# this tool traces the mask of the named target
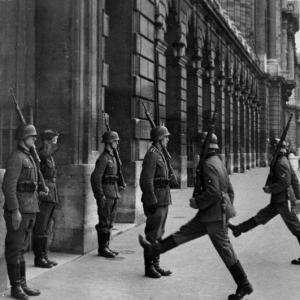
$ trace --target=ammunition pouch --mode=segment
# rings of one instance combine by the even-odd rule
[[[114,184],[118,182],[119,178],[119,176],[115,175],[105,175],[102,179],[102,184]]]
[[[170,180],[165,178],[155,178],[154,181],[154,187],[157,188],[167,188],[165,187],[169,186],[170,182]]]
[[[50,178],[45,178],[44,176],[44,179],[47,183],[47,181],[52,183],[56,183],[56,177]]]
[[[18,182],[17,187],[17,192],[21,192],[21,193],[23,192],[32,193],[36,191],[37,190],[37,186],[38,186],[36,182],[26,181],[22,182]]]

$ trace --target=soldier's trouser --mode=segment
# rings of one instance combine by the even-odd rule
[[[192,240],[208,234],[209,237],[218,253],[227,267],[232,266],[238,262],[238,260],[229,238],[228,235],[228,227],[224,228],[222,221],[212,222],[201,222],[196,215],[194,218],[184,225],[176,232],[172,235],[175,242],[178,245],[188,242]]]
[[[300,238],[300,223],[298,219],[296,214],[294,212],[290,212],[288,206],[288,202],[283,202],[285,203],[271,203],[264,208],[260,210],[254,218],[258,224],[265,224],[277,215],[280,214],[280,215],[288,228],[292,234],[299,238]]]
[[[110,233],[114,223],[117,211],[117,203],[118,199],[116,198],[106,198],[105,200],[101,199],[97,199],[97,203],[98,211],[99,222],[97,227],[100,232],[109,233]]]
[[[55,208],[55,203],[50,202],[40,201],[39,204],[40,211],[36,216],[36,221],[33,230],[33,250],[35,254],[35,256],[42,256],[42,252],[46,252],[47,250],[47,239],[50,233],[51,222]],[[42,241],[45,241],[46,245],[42,245],[45,243]]]
[[[156,241],[156,240],[160,240],[164,234],[165,230],[165,226],[168,213],[168,205],[164,206],[160,206],[156,209],[155,213],[150,213],[146,206],[144,206],[144,212],[147,218],[146,221],[145,231],[145,235],[147,240],[152,243]]]
[[[12,216],[10,212],[5,212],[4,215],[5,220],[7,229],[7,232],[5,242],[5,256],[7,264],[12,264],[14,265],[24,261],[24,254],[28,247],[29,243],[30,233],[32,230],[35,222],[36,214],[34,213],[26,214],[22,214],[22,220],[20,225],[18,229],[14,231],[12,224]]]

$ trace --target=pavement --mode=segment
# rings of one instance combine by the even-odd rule
[[[173,271],[172,276],[159,279],[152,279],[144,277],[142,250],[138,243],[137,237],[139,233],[143,233],[144,224],[124,231],[113,239],[111,246],[121,252],[116,260],[98,257],[95,250],[83,256],[51,253],[50,257],[62,260],[58,266],[34,275],[32,269],[41,270],[30,267],[29,271],[31,278],[30,285],[41,290],[43,294],[33,298],[37,300],[90,299],[188,299],[215,300],[224,299],[237,288],[235,283],[207,237],[201,238],[180,246],[161,256],[161,263]],[[280,217],[277,217],[264,226],[260,226],[236,239],[230,234],[234,248],[255,289],[254,293],[243,299],[268,300],[300,300],[300,267],[289,264],[291,259],[300,256],[298,241],[289,232]],[[261,191],[269,170],[265,168],[258,168],[242,174],[235,174],[230,177],[235,190],[235,206],[238,214],[231,223],[237,223],[252,216],[269,202],[269,196]],[[189,207],[188,200],[192,193],[192,189],[172,190],[173,204],[170,209],[166,227],[166,236],[176,230],[195,215],[195,211]],[[7,292],[0,299],[10,299]],[[32,257],[28,261],[32,262]]]

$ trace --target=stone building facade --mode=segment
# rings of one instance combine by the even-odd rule
[[[89,178],[96,159],[103,149],[101,136],[105,130],[103,112],[109,113],[111,128],[120,132],[120,150],[127,187],[122,195],[117,216],[120,222],[142,222],[143,216],[138,182],[143,157],[149,146],[150,125],[145,116],[142,101],[153,116],[156,112],[172,133],[169,148],[181,188],[192,185],[194,167],[197,160],[198,149],[195,138],[199,132],[207,129],[212,114],[217,108],[218,114],[216,129],[220,144],[220,151],[229,172],[244,172],[252,168],[267,165],[267,139],[280,133],[285,122],[287,113],[292,108],[287,104],[295,84],[294,35],[298,28],[298,16],[295,10],[288,9],[288,1],[270,1],[264,0],[240,1],[240,7],[231,4],[238,1],[196,0],[116,0],[112,1],[98,0],[2,0],[0,4],[1,45],[0,62],[0,183],[3,176],[6,160],[14,145],[14,131],[18,122],[8,91],[12,87],[28,121],[34,122],[39,131],[50,127],[60,132],[60,148],[56,155],[58,167],[58,183],[61,206],[57,210],[54,227],[52,246],[54,250],[84,253],[96,247],[96,234],[94,226],[97,221],[96,205],[91,190]],[[0,258],[0,279],[4,278],[4,267],[3,249],[5,226],[1,217]]]

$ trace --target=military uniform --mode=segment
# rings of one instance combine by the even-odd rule
[[[241,290],[243,288],[242,295],[247,294],[252,292],[252,288],[242,267],[238,260],[228,236],[228,231],[227,224],[223,224],[223,216],[222,203],[226,202],[226,207],[224,212],[227,220],[235,215],[233,206],[234,192],[224,165],[218,155],[214,152],[210,153],[205,161],[200,175],[202,179],[201,188],[195,187],[198,190],[203,191],[195,197],[195,201],[198,211],[194,218],[184,225],[176,232],[169,236],[165,239],[151,246],[140,235],[140,243],[147,251],[149,256],[154,256],[159,253],[163,253],[179,245],[208,234],[215,248],[231,273],[238,286],[237,294],[231,295],[229,299],[241,299]]]
[[[109,244],[111,232],[115,218],[117,209],[117,203],[120,196],[119,188],[118,181],[119,183],[118,172],[118,166],[113,152],[105,148],[105,149],[98,159],[97,159],[95,168],[91,176],[91,184],[94,195],[97,202],[99,222],[96,226],[97,234],[98,232],[99,252],[99,256],[104,251],[109,250]]]
[[[234,236],[239,236],[241,233],[246,232],[261,224],[265,224],[273,218],[279,214],[293,235],[295,235],[300,244],[300,223],[295,213],[289,209],[288,201],[291,200],[291,196],[295,193],[294,192],[291,185],[292,175],[293,170],[286,156],[282,152],[275,165],[274,170],[272,176],[270,176],[266,185],[268,186],[271,194],[271,200],[269,205],[262,209],[253,217],[242,223],[238,225],[230,225],[231,230],[232,228]]]
[[[55,208],[58,203],[58,196],[56,182],[56,167],[54,159],[51,153],[45,149],[42,148],[39,152],[39,156],[41,160],[40,165],[40,169],[43,175],[46,185],[49,189],[48,195],[39,195],[39,202],[40,212],[37,214],[36,221],[33,231],[33,249],[35,256],[35,265],[42,267],[49,268],[58,263],[49,260],[47,255],[48,249],[48,240],[50,232],[51,222]]]
[[[161,146],[158,144],[156,145],[152,145],[144,157],[142,170],[140,178],[140,186],[143,193],[141,200],[143,204],[144,212],[147,218],[146,222],[145,233],[147,240],[151,242],[161,239],[165,231],[165,225],[168,212],[168,207],[171,203],[169,172],[165,158],[161,150]]]
[[[29,243],[30,234],[35,223],[36,215],[39,211],[37,190],[38,188],[38,173],[35,161],[28,150],[19,146],[8,159],[2,187],[5,199],[4,206],[4,214],[7,230],[5,242],[5,257],[7,264],[8,273],[12,288],[12,296],[21,299],[27,299],[27,295],[24,295],[23,291],[28,295],[38,295],[40,292],[36,290],[32,290],[27,287],[25,276],[25,263],[24,254],[28,247]],[[22,218],[19,228],[15,230],[12,223],[12,215],[15,210],[19,210],[21,214]]]

